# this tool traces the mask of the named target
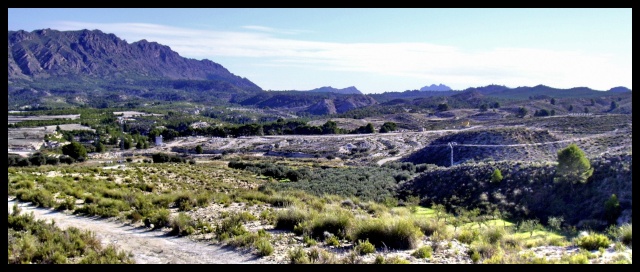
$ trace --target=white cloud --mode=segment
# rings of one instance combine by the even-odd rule
[[[512,87],[542,84],[559,88],[582,86],[603,90],[626,84],[631,88],[631,61],[621,64],[615,63],[610,55],[592,55],[576,51],[559,51],[529,48],[499,48],[478,52],[466,52],[458,48],[427,43],[349,43],[321,42],[279,38],[275,34],[288,32],[262,26],[243,26],[248,32],[197,30],[150,24],[133,23],[103,24],[72,22],[61,22],[55,26],[60,30],[97,29],[114,34],[131,42],[143,39],[167,45],[184,57],[215,60],[221,57],[251,59],[252,65],[266,67],[296,67],[300,69],[323,71],[361,72],[381,76],[394,76],[417,82],[424,79],[425,83],[443,83],[460,89],[472,86],[481,86],[495,83]],[[265,73],[275,73],[278,69],[265,69]],[[358,81],[351,84],[358,86]],[[233,73],[242,74],[240,70]]]

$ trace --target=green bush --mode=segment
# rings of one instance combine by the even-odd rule
[[[16,210],[17,206],[14,206],[14,213],[8,215],[8,236],[9,240],[8,255],[8,264],[15,264],[25,263],[42,264],[85,263],[108,263],[112,264],[125,263],[134,263],[130,255],[123,252],[117,252],[115,248],[109,247],[103,249],[99,239],[98,240],[92,232],[84,231],[72,227],[62,230],[56,227],[54,222],[46,224],[44,220],[35,220],[33,214],[20,215]]]
[[[354,248],[355,252],[356,252],[361,255],[367,255],[365,254],[375,253],[376,250],[374,245],[372,244],[367,240],[364,241],[360,240],[356,243],[356,244]]]
[[[394,257],[387,258],[384,262],[384,264],[410,264],[410,261],[407,260],[397,256],[392,256]]]
[[[335,235],[331,235],[324,240],[326,244],[330,246],[334,246],[336,247],[340,246],[340,242],[338,238]]]
[[[317,239],[323,239],[325,235],[325,231],[339,237],[337,238],[346,238],[349,229],[353,226],[353,222],[354,218],[352,213],[341,210],[336,211],[329,211],[325,213],[321,214],[317,217],[313,219],[309,225],[311,236]]]
[[[257,219],[253,215],[247,212],[240,212],[231,214],[226,218],[217,224],[215,228],[215,232],[219,240],[225,240],[229,238],[246,234],[248,232],[244,226],[243,223]]]
[[[625,224],[620,227],[619,228],[618,240],[624,244],[630,247],[632,246],[632,224]]]
[[[442,222],[434,219],[416,218],[414,221],[414,223],[420,230],[424,235],[429,236],[433,235],[436,231],[443,232],[447,227],[445,222]]]
[[[233,237],[227,244],[233,247],[247,248],[253,245],[259,240],[259,236],[256,234],[247,232],[242,234],[234,236]]]
[[[274,228],[277,229],[293,231],[294,227],[299,224],[307,220],[309,216],[307,212],[298,208],[293,207],[288,209],[284,211],[279,211],[276,213],[275,224]]]
[[[335,261],[333,255],[325,250],[317,247],[312,247],[307,254],[307,256],[309,259],[311,263],[318,264],[328,264],[335,263]]]
[[[118,251],[115,247],[110,245],[103,250],[98,252],[94,251],[90,251],[87,256],[80,260],[79,264],[133,264],[135,263],[130,254],[123,251]]]
[[[608,200],[606,201],[604,205],[605,209],[605,217],[610,224],[613,224],[621,214],[621,210],[619,201],[616,195],[612,194]]]
[[[368,220],[364,220],[355,226],[352,237],[352,241],[363,240],[368,240],[377,247],[380,248],[387,247],[393,249],[412,249],[416,247],[421,237],[423,236],[419,229],[414,225],[412,220],[402,219],[398,220],[384,219],[370,219]]]
[[[606,236],[602,234],[591,233],[587,235],[579,237],[575,239],[575,244],[579,247],[588,250],[596,250],[600,248],[607,248],[611,243],[610,239]]]
[[[310,236],[306,235],[304,235],[303,238],[303,243],[307,246],[313,246],[317,244],[317,241]]]
[[[271,243],[271,242],[267,239],[262,238],[257,241],[256,241],[255,245],[258,252],[258,255],[263,256],[268,256],[274,253],[274,249]]]
[[[48,208],[54,207],[56,203],[52,193],[44,189],[39,189],[35,191],[35,192],[32,196],[31,202],[32,202],[37,206]]]
[[[457,240],[461,242],[466,244],[470,244],[475,241],[479,240],[480,234],[478,230],[476,229],[464,229],[459,232],[457,236]]]
[[[170,225],[172,229],[170,232],[171,235],[175,235],[182,236],[193,234],[195,231],[196,224],[191,217],[183,212],[181,212],[171,220]]]
[[[149,227],[153,224],[153,229],[157,229],[162,228],[169,225],[170,221],[170,211],[166,209],[162,208],[158,210],[155,210],[151,213],[149,217],[145,218],[144,222],[145,226]]]
[[[56,208],[56,209],[61,211],[68,210],[74,210],[75,208],[75,203],[76,199],[73,197],[65,197],[64,201],[58,204],[58,205]]]
[[[496,168],[493,173],[491,177],[491,183],[499,183],[503,178],[502,174],[500,170]]]
[[[487,241],[491,244],[496,244],[500,242],[505,235],[506,233],[505,229],[502,227],[497,226],[493,226],[488,228],[483,231],[483,235]]]
[[[471,249],[467,252],[473,263],[477,263],[479,262],[481,257],[480,253],[477,250]]]
[[[414,251],[411,255],[417,258],[422,259],[430,258],[432,256],[433,250],[430,246],[424,246]]]
[[[293,249],[288,252],[288,256],[291,264],[306,264],[310,263],[310,261],[306,253],[303,248],[299,247],[298,247],[294,249]]]
[[[561,263],[574,264],[590,264],[589,259],[585,254],[581,253],[576,253],[578,254],[572,254],[565,256],[562,257],[560,261]]]
[[[192,194],[187,192],[183,192],[178,195],[175,199],[175,203],[178,207],[179,212],[180,211],[189,211],[194,208],[197,204],[196,198],[192,196]]]

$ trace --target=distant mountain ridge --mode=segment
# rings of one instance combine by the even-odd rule
[[[619,87],[615,87],[608,90],[608,92],[621,93],[632,92],[632,90],[628,88],[621,86],[617,86]]]
[[[357,87],[351,86],[346,88],[340,89],[334,88],[330,86],[326,86],[318,88],[311,90],[308,91],[311,92],[326,92],[342,94],[364,94],[356,88]]]
[[[98,30],[60,31],[49,29],[43,29],[30,32],[21,30],[17,31],[8,31],[8,81],[24,80],[31,81],[55,78],[77,78],[122,81],[159,79],[166,80],[215,80],[227,82],[241,89],[252,91],[261,91],[260,87],[247,79],[234,75],[221,65],[209,60],[199,60],[184,58],[167,46],[145,40],[141,40],[130,44],[113,34],[108,34]]]
[[[451,91],[452,89],[446,85],[440,84],[438,85],[432,84],[429,86],[425,86],[420,89],[420,91]]]

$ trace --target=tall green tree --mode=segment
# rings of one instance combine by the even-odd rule
[[[95,150],[95,152],[101,153],[105,151],[105,146],[100,141],[96,141]]]
[[[381,127],[379,131],[381,133],[386,133],[394,131],[397,129],[397,126],[395,122],[385,122]]]
[[[566,181],[573,184],[578,183],[585,183],[592,174],[594,170],[591,165],[584,152],[576,145],[572,143],[566,148],[557,152],[558,160],[558,164],[556,168],[555,179],[556,182]]]
[[[86,148],[81,144],[77,142],[70,142],[72,143],[66,145],[62,147],[62,151],[64,155],[66,155],[76,160],[80,158],[86,158],[87,154]]]
[[[528,110],[524,107],[520,107],[517,112],[516,115],[517,117],[522,118],[528,114]]]
[[[617,105],[616,101],[612,101],[610,106],[610,110],[612,111],[618,107],[618,103]]]

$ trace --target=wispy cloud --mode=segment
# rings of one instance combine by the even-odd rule
[[[183,56],[200,59],[205,58],[215,61],[217,57],[250,58],[253,65],[271,67],[293,67],[316,70],[371,73],[375,75],[395,76],[414,79],[439,79],[446,84],[467,86],[480,86],[495,83],[514,87],[544,84],[561,88],[587,86],[598,89],[607,89],[613,87],[610,82],[627,82],[631,77],[631,61],[628,67],[620,67],[614,64],[610,55],[591,55],[577,51],[559,51],[529,48],[498,48],[477,52],[467,52],[459,48],[427,43],[342,43],[309,41],[277,37],[282,30],[253,25],[243,26],[248,32],[212,31],[180,28],[160,25],[135,23],[99,24],[76,22],[59,22],[55,27],[62,30],[99,29],[108,33],[113,33],[131,42],[143,39],[160,43],[169,46]]]
[[[243,29],[245,29],[264,32],[282,34],[298,34],[308,32],[310,32],[306,30],[292,29],[279,29],[270,27],[254,25],[245,25],[247,26],[242,26]]]

